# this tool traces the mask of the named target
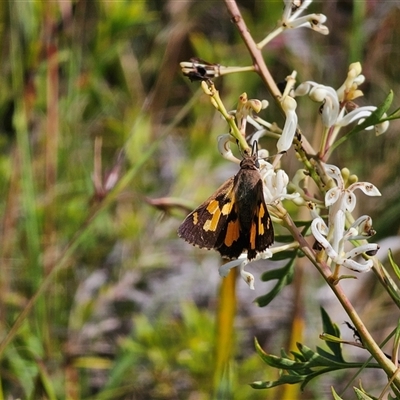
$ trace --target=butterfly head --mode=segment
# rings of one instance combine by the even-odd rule
[[[251,155],[245,154],[239,166],[243,169],[252,169],[259,170],[260,166],[258,160],[258,143],[259,142],[255,141],[253,143]]]

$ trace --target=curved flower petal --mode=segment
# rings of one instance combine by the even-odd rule
[[[250,273],[244,270],[245,265],[246,265],[244,261],[240,266],[240,274],[242,278],[248,285],[251,290],[253,290],[255,289],[254,284],[254,280],[255,282],[254,276]]]
[[[351,191],[355,191],[353,190],[359,189],[364,193],[369,196],[381,196],[381,194],[377,187],[372,184],[368,182],[356,182],[349,186],[348,190]]]
[[[367,243],[369,244],[362,245],[352,249],[346,253],[346,258],[353,258],[362,254],[366,253],[371,252],[375,254],[379,248],[378,244],[374,243]]]
[[[303,82],[299,85],[297,87],[294,91],[295,96],[303,96],[308,94],[312,88],[313,87],[317,85],[318,84],[312,81],[306,81],[304,82]]]
[[[364,215],[360,217],[350,226],[356,228],[357,232],[357,235],[351,237],[350,239],[355,240],[368,238],[376,234],[372,226],[372,219],[369,215]]]
[[[344,189],[344,185],[343,178],[339,169],[337,166],[329,164],[325,164],[325,170],[327,175],[336,181],[338,188],[343,189]]]
[[[277,149],[279,153],[285,152],[289,149],[292,144],[297,125],[298,120],[297,115],[295,111],[297,106],[297,102],[291,96],[286,96],[281,103],[286,116],[284,127],[280,138],[277,143]]]
[[[360,119],[369,117],[377,108],[378,107],[372,106],[363,106],[365,107],[360,107],[355,109],[347,114],[342,118],[337,121],[336,120],[336,125],[339,126],[346,126],[355,121]]]
[[[282,20],[283,22],[293,20],[297,18],[312,2],[312,0],[306,0],[302,1],[300,6],[293,12],[293,1],[291,0],[284,0],[285,8],[282,16]]]
[[[235,163],[240,164],[240,160],[234,156],[230,148],[230,141],[232,136],[229,134],[224,134],[217,137],[218,145],[218,149],[221,155],[226,159]]]
[[[339,209],[330,221],[331,226],[329,227],[331,232],[333,227],[333,235],[331,241],[332,246],[339,257],[342,254],[344,246],[344,242],[346,238],[343,236],[345,225],[345,214],[343,210]]]
[[[345,190],[345,196],[343,196],[343,201],[344,209],[350,212],[351,212],[354,210],[356,203],[356,198],[355,194],[351,191],[349,190]]]
[[[342,265],[351,270],[358,272],[367,272],[371,269],[373,265],[373,260],[369,259],[364,262],[356,262],[355,260],[349,259],[345,259],[342,264]]]
[[[325,205],[328,207],[332,205],[337,202],[341,195],[341,190],[338,188],[337,187],[330,189],[325,195]]]
[[[318,217],[313,220],[311,224],[311,230],[316,240],[325,250],[329,257],[334,258],[336,258],[338,255],[329,242],[325,237],[328,233],[328,228],[322,218]]]
[[[309,93],[309,96],[311,100],[321,103],[323,103],[322,112],[322,119],[325,127],[329,127],[335,124],[336,120],[338,119],[340,108],[339,100],[336,91],[331,87],[323,85],[317,84],[312,87]]]
[[[240,255],[238,259],[230,261],[226,263],[219,268],[219,272],[220,276],[225,277],[227,276],[230,270],[231,269],[240,266],[243,262],[247,261],[247,255],[244,253]]]
[[[375,132],[376,136],[378,136],[384,133],[388,129],[389,125],[389,121],[385,121],[377,125],[375,125]],[[387,116],[384,113],[383,117]]]
[[[325,35],[329,34],[329,30],[324,24],[328,18],[323,14],[310,14],[305,16],[285,22],[284,23],[284,28],[290,28],[294,29],[295,28],[306,27],[314,30],[320,33]]]

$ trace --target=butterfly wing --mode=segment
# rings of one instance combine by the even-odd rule
[[[228,225],[233,216],[229,215],[233,212],[236,216],[237,221],[237,213],[235,209],[235,203],[233,185],[233,177],[227,181],[208,199],[186,217],[184,221],[180,226],[177,234],[188,242],[201,248],[205,248],[210,249],[214,248],[218,250],[223,242],[226,235],[226,227],[229,227],[228,231],[232,241],[239,236],[239,230],[237,226]]]
[[[257,204],[252,219],[248,236],[248,241],[245,246],[248,251],[248,259],[250,260],[255,258],[257,253],[264,251],[273,244],[274,238],[274,232],[272,223],[264,198],[262,188],[262,182],[260,181],[261,188],[254,193],[258,193]]]
[[[259,252],[263,252],[273,243],[274,233],[271,219],[263,195],[263,183],[255,162],[257,156],[245,157],[241,164],[241,168],[236,176],[225,182],[214,194],[191,213],[187,217],[178,229],[178,235],[188,242],[201,248],[216,249],[224,257],[231,259],[239,258],[240,254],[247,250],[247,256],[249,260],[254,259]]]

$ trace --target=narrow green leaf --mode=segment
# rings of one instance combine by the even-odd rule
[[[297,228],[298,227],[304,227],[308,229],[310,226],[312,222],[312,220],[307,220],[301,221],[303,220],[297,220],[299,221],[294,221],[294,222]]]
[[[295,384],[303,382],[305,378],[304,376],[297,376],[285,374],[281,375],[278,381],[257,381],[250,384],[251,387],[255,389],[263,389],[270,388],[278,386],[285,384]]]
[[[289,259],[293,259],[296,257],[297,253],[297,251],[289,250],[285,251],[284,251],[277,253],[275,253],[271,259],[273,261],[279,261]]]
[[[278,279],[278,281],[274,287],[265,295],[258,297],[255,301],[260,307],[264,307],[270,303],[286,285],[288,285],[292,282],[294,270],[294,262],[295,258],[293,258],[282,268],[274,270],[268,271],[261,276],[262,281],[268,281]]]
[[[334,400],[345,400],[343,399],[336,393],[335,389],[332,386],[331,385],[331,389]]]
[[[392,120],[399,119],[400,117],[400,107],[398,108],[391,113],[387,118],[384,119],[386,120]]]
[[[330,353],[323,349],[318,346],[317,345],[316,349],[318,353],[319,354],[324,357],[332,361],[337,362],[342,362],[342,360],[338,358],[335,354]]]
[[[339,338],[341,337],[339,327],[335,324],[333,324],[329,316],[322,306],[320,309],[323,325],[323,331],[328,334]],[[344,362],[344,359],[342,353],[342,347],[340,343],[330,342],[326,342],[328,347],[329,347],[340,362]]]
[[[297,344],[297,345],[307,361],[304,363],[304,367],[310,368],[317,367],[337,368],[338,366],[342,364],[340,361],[338,362],[330,358],[326,358],[320,354],[314,351],[310,348],[306,346],[301,344]]]
[[[276,235],[275,238],[275,242],[280,243],[290,243],[294,241],[293,236],[289,235]]]
[[[354,389],[358,400],[377,400],[377,398],[376,397],[372,397],[367,394],[359,389],[355,387]]]
[[[391,354],[398,354],[398,352],[400,345],[400,320],[399,318],[395,332],[394,337],[393,353]]]
[[[391,249],[389,249],[388,254],[388,258],[391,265],[398,279],[400,280],[400,269],[396,262],[394,261],[393,254]]]
[[[262,274],[261,279],[263,282],[267,282],[273,280],[279,280],[285,278],[286,274],[287,275],[288,270],[286,267],[282,267],[284,268],[275,269],[267,271],[266,272]]]

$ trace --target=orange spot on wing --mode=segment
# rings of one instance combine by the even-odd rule
[[[208,205],[206,209],[210,214],[214,214],[215,211],[219,209],[219,202],[216,200],[211,200]]]
[[[235,241],[240,237],[239,220],[237,219],[234,221],[230,221],[227,225],[226,233],[224,241],[224,244],[228,247],[230,247],[234,241]]]
[[[263,218],[265,214],[265,210],[264,205],[265,204],[261,203],[258,212],[258,231],[259,235],[264,235],[264,225],[262,221]]]
[[[256,237],[257,231],[255,222],[252,222],[251,228],[250,231],[250,249],[255,249],[256,247]]]
[[[215,200],[211,200],[206,209],[212,216],[212,218],[206,221],[203,227],[204,230],[207,231],[211,230],[212,231],[216,231],[221,214],[221,210],[219,208],[219,202]]]
[[[221,211],[223,215],[228,215],[231,211],[233,207],[234,203],[234,199],[230,199],[232,200],[228,202],[223,206]]]

